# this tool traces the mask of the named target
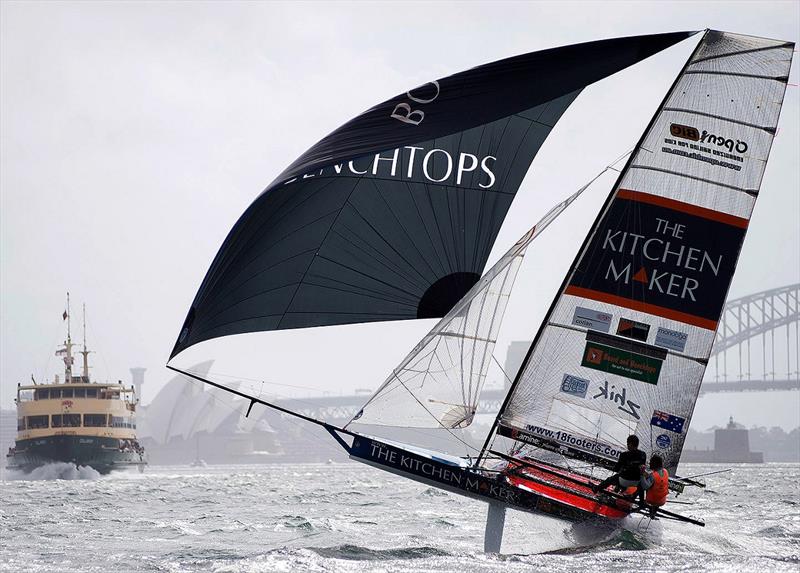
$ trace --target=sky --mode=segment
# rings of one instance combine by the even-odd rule
[[[96,380],[130,380],[129,367],[147,367],[143,403],[148,403],[171,376],[164,366],[195,293],[221,243],[236,219],[271,180],[316,141],[368,107],[430,80],[511,55],[608,37],[712,28],[793,41],[800,41],[800,5],[796,2],[631,2],[399,3],[3,2],[0,12],[0,407],[12,407],[16,382],[50,379],[63,368],[53,353],[64,335],[65,292],[71,292],[74,338],[80,339],[80,304],[86,302],[88,338]],[[693,38],[585,90],[552,132],[522,186],[497,239],[490,264],[555,203],[569,195],[634,144],[694,46]],[[180,367],[215,358],[214,372],[258,381],[259,388],[276,395],[336,394],[376,387],[432,325],[430,320],[237,336],[197,345],[177,358]],[[797,62],[795,58],[778,132],[730,297],[736,297],[800,281],[800,131]],[[614,179],[606,174],[537,241],[520,274],[495,354],[502,363],[508,343],[532,338],[566,270]],[[800,395],[796,392],[703,397],[699,402],[693,428],[702,429],[735,417],[747,425],[800,425]]]

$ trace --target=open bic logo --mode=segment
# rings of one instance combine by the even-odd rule
[[[700,141],[700,135],[699,130],[693,127],[677,124],[670,124],[670,134],[674,137],[682,138],[693,141]]]

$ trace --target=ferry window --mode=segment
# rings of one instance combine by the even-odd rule
[[[60,398],[60,389],[50,389],[49,394],[50,399],[56,399]]]
[[[73,398],[73,389],[71,388],[63,388],[65,389],[61,389],[61,398]]]
[[[84,388],[75,388],[74,391],[74,397],[77,398],[85,398],[86,396],[86,389]]]
[[[84,426],[89,427],[103,427],[107,426],[107,416],[104,414],[84,414]]]
[[[63,427],[81,427],[81,414],[63,414]]]
[[[19,396],[20,401],[29,401],[34,399],[34,395],[33,391],[29,390],[24,390],[20,391]]]
[[[37,416],[29,416],[26,418],[27,422],[27,429],[35,429],[48,428],[48,416],[44,415]]]
[[[128,418],[113,416],[112,419],[112,426],[119,428],[135,428],[135,424],[132,418]]]
[[[25,419],[23,418],[18,418],[17,423],[17,429],[18,431],[25,430]]]
[[[52,415],[51,418],[52,427],[57,428],[63,427],[62,426],[62,415]]]
[[[86,391],[86,397],[89,398],[97,398],[97,389],[95,388],[87,388]]]
[[[49,399],[50,397],[50,390],[48,389],[37,389],[35,392],[35,400],[42,400]]]

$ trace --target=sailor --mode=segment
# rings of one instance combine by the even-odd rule
[[[639,489],[646,463],[646,454],[642,451],[638,449],[639,443],[639,438],[635,435],[630,435],[627,439],[627,451],[620,454],[619,458],[614,468],[615,473],[598,484],[592,486],[592,491],[596,493],[605,489],[610,485],[614,485],[624,490],[635,487]],[[636,490],[633,491],[635,496]]]
[[[642,479],[642,486],[646,493],[645,500],[649,508],[651,518],[655,515],[658,508],[665,504],[669,490],[669,473],[663,466],[663,459],[658,454],[651,456],[650,469]]]

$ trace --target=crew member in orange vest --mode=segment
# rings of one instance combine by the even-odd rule
[[[642,485],[646,493],[645,498],[646,504],[649,506],[651,518],[655,515],[658,508],[664,505],[666,502],[669,490],[669,476],[668,472],[663,466],[663,459],[658,455],[652,455],[650,463],[650,471],[642,478]]]

